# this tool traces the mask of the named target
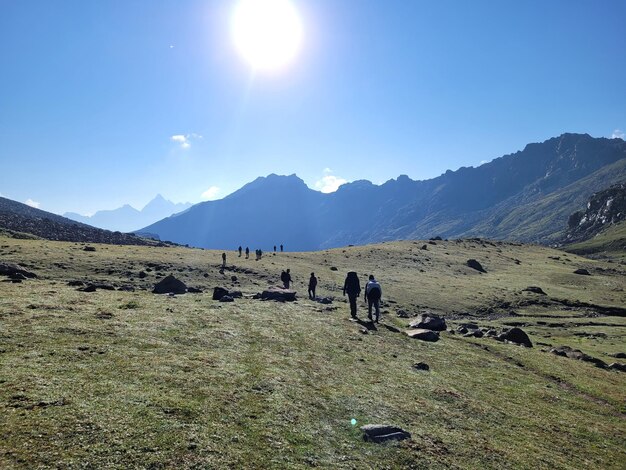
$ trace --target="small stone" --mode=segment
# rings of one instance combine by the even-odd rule
[[[429,371],[429,365],[423,362],[420,362],[413,364],[413,368],[416,370],[423,371]]]
[[[590,275],[590,273],[587,269],[581,268],[580,269],[576,269],[574,272],[574,274],[583,275]]]

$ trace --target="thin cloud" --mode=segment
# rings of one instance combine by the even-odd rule
[[[215,186],[211,186],[205,191],[201,194],[202,199],[212,200],[216,198],[216,197],[219,193],[221,191],[219,187]]]
[[[198,140],[203,139],[203,136],[195,133],[194,133],[184,135],[182,134],[171,135],[170,140],[180,145],[180,148],[185,149],[190,149],[192,140]]]
[[[331,193],[336,191],[342,185],[348,182],[346,179],[330,174],[326,174],[319,180],[315,182],[315,188],[316,188],[323,193]]]
[[[624,140],[626,136],[625,132],[620,130],[621,129],[615,129],[612,134],[611,138],[613,139],[618,138]]]
[[[35,208],[39,208],[40,206],[40,202],[35,201],[29,198],[24,203],[29,206]]]
[[[324,167],[323,173],[328,174],[334,173],[333,172],[333,170],[331,168],[327,167],[325,169]]]

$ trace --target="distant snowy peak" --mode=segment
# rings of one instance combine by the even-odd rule
[[[138,210],[127,204],[112,210],[102,210],[97,212],[91,216],[85,216],[75,213],[69,212],[64,214],[64,217],[100,228],[116,231],[129,232],[153,223],[189,208],[193,204],[187,203],[174,203],[165,199],[161,194],[159,194],[145,205],[142,210]]]

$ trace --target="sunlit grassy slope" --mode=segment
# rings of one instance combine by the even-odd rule
[[[16,284],[0,282],[0,468],[307,468],[624,468],[626,375],[547,353],[548,345],[569,345],[608,362],[616,361],[607,354],[625,351],[626,318],[600,315],[592,305],[626,307],[624,266],[594,261],[543,247],[479,241],[438,241],[422,250],[423,242],[402,242],[308,253],[285,253],[246,260],[229,251],[225,274],[218,271],[221,252],[190,249],[97,245],[95,253],[82,251],[82,244],[0,238],[0,261],[21,262],[39,275],[39,279]],[[444,332],[436,344],[413,340],[389,327],[403,328],[409,320],[396,315],[400,309],[411,315],[427,309],[446,315],[452,327],[465,320],[488,326],[521,324],[536,346],[531,349]],[[384,288],[383,324],[363,334],[364,325],[351,321],[340,291],[347,270],[376,274]],[[285,304],[253,300],[251,295],[278,281],[282,268],[291,268],[300,300]],[[369,422],[400,425],[413,435],[409,441],[382,445],[363,442],[358,426]],[[169,297],[149,293],[158,275],[173,274],[206,293]],[[79,292],[66,284],[73,279],[137,287],[135,292],[109,291]],[[313,270],[320,279],[318,295],[336,298],[326,306],[306,299],[306,281]],[[242,289],[245,297],[229,304],[210,300],[213,286]],[[469,257],[480,261],[488,273],[481,274],[465,265]],[[528,285],[541,286],[548,296],[522,292]],[[422,360],[430,365],[430,372],[416,372],[411,365]],[[588,268],[590,276],[572,274],[576,268]]]

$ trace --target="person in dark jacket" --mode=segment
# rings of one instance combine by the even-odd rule
[[[382,295],[382,289],[380,285],[373,275],[369,275],[369,280],[366,285],[365,288],[364,298],[368,305],[368,317],[371,322],[372,318],[372,307],[376,308],[375,309],[375,322],[378,324],[380,315],[380,303]]]
[[[311,273],[311,275],[309,281],[308,290],[308,294],[310,299],[313,300],[316,298],[316,294],[317,278],[316,278],[314,273]]]
[[[243,256],[242,255],[242,246],[239,246],[238,249],[239,257]]]
[[[246,247],[245,252],[246,256],[245,256],[247,260],[249,258],[249,254],[250,252],[249,247]]]
[[[284,273],[284,278],[281,274],[281,280],[283,280],[284,287],[285,289],[289,289],[290,288],[290,284],[292,281],[292,279],[290,273],[290,269],[287,269]]]
[[[356,272],[348,272],[344,283],[343,292],[344,297],[347,292],[350,305],[351,314],[352,318],[357,318],[357,308],[356,301],[360,294],[361,290],[360,283]]]
[[[222,253],[222,267],[224,268],[226,265],[226,253]]]

